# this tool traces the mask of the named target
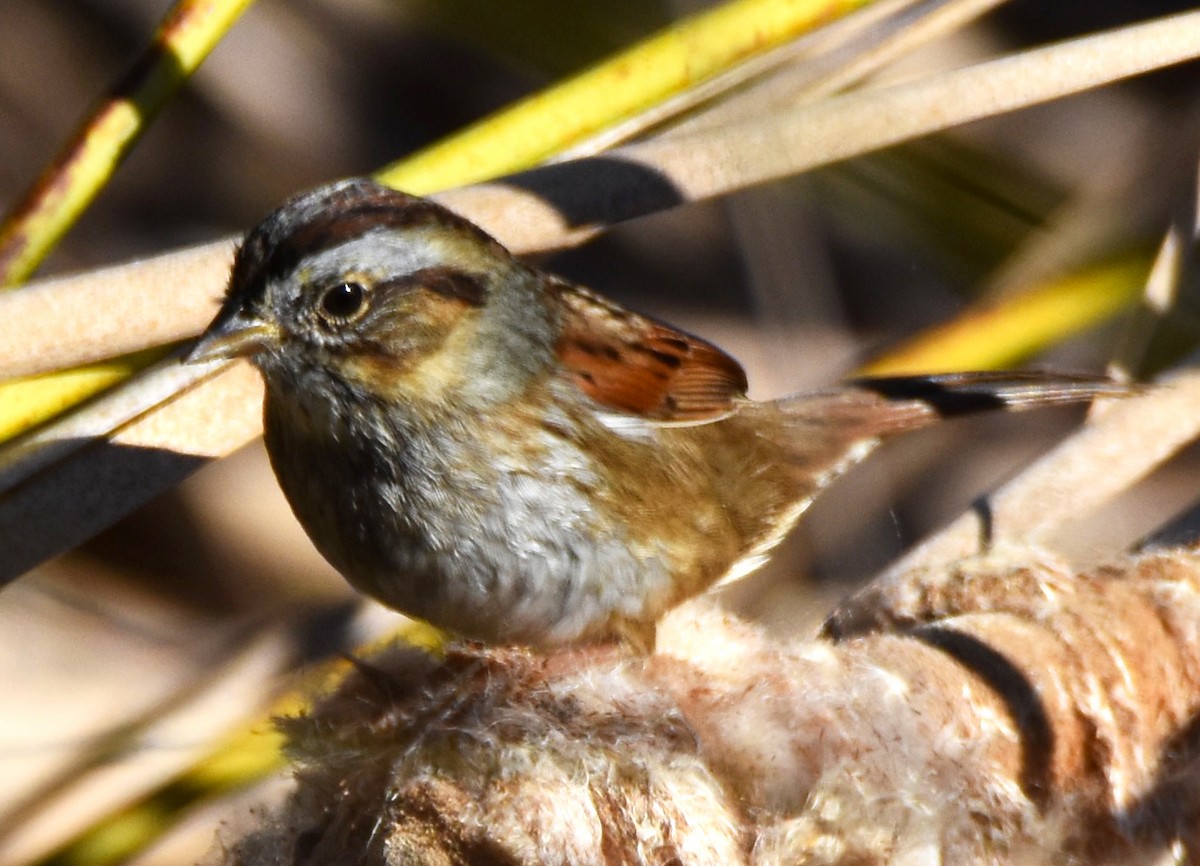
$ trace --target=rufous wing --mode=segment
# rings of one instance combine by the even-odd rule
[[[651,420],[667,422],[693,422],[715,419],[728,414],[747,389],[746,377],[739,363],[720,349],[699,338],[617,306],[596,295],[558,281],[553,285],[561,300],[562,329],[557,351],[564,372],[583,392],[604,407]]]

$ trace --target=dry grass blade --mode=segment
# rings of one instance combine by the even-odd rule
[[[160,346],[97,361],[65,370],[0,383],[0,443],[9,441],[50,418],[61,414],[94,396],[118,385],[168,354],[170,346]]]
[[[0,575],[0,586],[57,553],[71,549],[154,496],[176,484],[210,458],[227,454],[259,434],[262,381],[248,365],[236,364],[218,371],[186,372],[190,387],[163,400],[157,386],[179,369],[168,369],[148,378],[149,385],[139,380],[104,401],[103,412],[119,414],[125,401],[136,407],[144,397],[155,406],[103,434],[92,432],[90,419],[70,418],[44,429],[33,443],[16,442],[11,445],[19,459],[4,459],[4,478],[12,484],[0,497],[0,547],[4,552]],[[28,532],[31,525],[39,527],[36,533]]]
[[[0,378],[15,378],[68,368],[190,336],[212,316],[219,288],[228,269],[233,239],[168,253],[149,260],[36,283],[20,294],[0,299]],[[832,91],[921,44],[961,25],[998,4],[999,0],[958,0],[918,3],[913,0],[894,0],[888,3],[874,3],[842,23],[820,30],[799,44],[818,43],[802,55],[806,63],[772,89],[783,90],[790,102],[801,89],[811,98]],[[786,45],[770,55],[747,63],[725,76],[701,84],[680,97],[565,151],[563,157],[595,153],[652,125],[678,116],[699,101],[713,98],[737,85],[745,75],[761,76],[764,69],[776,69],[797,50]],[[726,106],[720,103],[695,119],[698,123],[712,113],[723,122],[731,120]],[[760,114],[764,107],[756,91],[754,98],[735,101]],[[152,291],[157,303],[148,310],[141,288]],[[833,54],[829,63],[812,64],[815,54]],[[79,304],[103,300],[103,307],[88,309]],[[904,11],[913,6],[912,14],[897,20]],[[160,291],[165,285],[174,289],[169,295]],[[509,245],[521,249],[516,239]]]
[[[15,292],[0,294],[0,379],[11,379],[64,369],[192,336],[213,314],[232,261],[235,239],[228,239],[90,272],[32,283]]]
[[[176,352],[139,376],[99,398],[89,405],[85,411],[75,413],[48,427],[8,443],[0,453],[0,494],[6,493],[69,454],[117,431],[125,425],[163,404],[182,392],[210,378],[213,370],[180,365]]]
[[[1019,477],[979,501],[975,508],[900,559],[860,596],[848,602],[834,617],[835,628],[846,628],[867,610],[880,607],[899,608],[908,595],[907,575],[944,565],[962,557],[983,553],[992,547],[1049,544],[1064,537],[1080,520],[1135,484],[1200,435],[1200,374],[1193,371],[1178,373],[1138,399],[1102,405],[1085,429],[1024,471]],[[1128,329],[1117,362],[1118,372],[1127,372],[1134,352],[1144,351],[1154,324],[1168,314],[1187,270],[1195,265],[1191,252],[1197,233],[1197,187],[1195,175],[1165,236],[1143,291],[1143,305]],[[890,370],[885,362],[876,373]],[[903,364],[905,352],[896,357]]]

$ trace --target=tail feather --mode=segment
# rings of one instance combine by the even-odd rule
[[[1134,392],[1135,386],[1103,376],[1083,374],[1068,374],[1037,371],[986,371],[947,374],[867,377],[849,380],[845,385],[874,393],[893,401],[917,400],[924,403],[941,418],[991,410],[1020,410],[1045,406],[1088,402],[1098,397],[1126,396]]]
[[[1094,398],[1126,396],[1135,392],[1138,387],[1102,376],[1022,371],[1014,372],[979,372],[858,378],[829,389],[785,398],[776,404],[786,418],[786,449],[797,466],[845,468],[869,452],[872,444],[897,434],[927,426],[943,419],[988,411],[1018,411],[1040,407],[1091,402]]]

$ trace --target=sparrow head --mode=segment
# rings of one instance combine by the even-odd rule
[[[222,309],[188,356],[189,363],[246,356],[262,370],[269,386],[367,391],[378,397],[418,394],[435,397],[446,390],[482,386],[511,355],[529,368],[550,341],[546,317],[538,314],[536,277],[479,227],[433,202],[384,187],[368,179],[350,179],[311,191],[287,202],[249,233],[237,252]]]

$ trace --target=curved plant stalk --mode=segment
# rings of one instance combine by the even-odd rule
[[[234,242],[230,239],[76,276],[27,285],[16,291],[0,294],[0,306],[13,316],[0,326],[0,355],[8,355],[11,365],[0,371],[0,443],[40,424],[64,410],[115,385],[160,357],[164,351],[156,348],[185,339],[195,330],[185,324],[209,317],[233,256]],[[118,363],[104,360],[114,355],[127,355],[136,361],[118,369]],[[147,328],[155,333],[149,342],[133,336]],[[162,317],[152,311],[148,299],[164,308]],[[194,291],[180,291],[180,287],[193,287]]]
[[[1037,545],[1053,546],[1074,526],[1131,487],[1200,435],[1200,372],[1193,368],[1175,373],[1144,395],[1099,406],[1084,429],[1038,460],[1017,477],[976,502],[975,507],[891,564],[885,574],[845,605],[840,616],[849,620],[887,597],[903,595],[907,576],[921,570],[942,568],[956,560],[996,548]],[[1068,286],[1067,298],[1097,293],[1109,299],[1128,293],[1128,285],[1141,284],[1144,301],[1132,322],[1114,370],[1118,376],[1130,373],[1129,353],[1144,351],[1149,321],[1166,317],[1184,279],[1195,274],[1196,259],[1185,251],[1200,231],[1194,176],[1154,259],[1133,257],[1100,269],[1091,280]],[[996,314],[1008,326],[997,329],[1002,335],[1040,324],[1041,315],[1014,315],[1008,306],[1030,303],[1038,310],[1044,302],[1029,291],[982,313],[966,315],[940,332],[952,347],[969,340],[978,318]],[[869,372],[894,373],[920,366],[922,354],[933,346],[922,339],[865,369]],[[1056,316],[1053,307],[1044,318],[1070,319],[1076,311],[1069,302]]]
[[[892,86],[853,92],[784,114],[770,114],[727,127],[629,145],[610,152],[603,158],[547,166],[490,184],[449,191],[439,199],[489,227],[510,227],[501,234],[514,241],[512,226],[520,226],[517,248],[542,248],[583,237],[596,228],[689,201],[697,201],[843,160],[937,131],[1070,95],[1116,80],[1200,57],[1200,12],[1189,12],[1080,38]],[[604,200],[597,202],[588,182],[602,179]]]
[[[160,23],[151,42],[129,71],[114,85],[21,200],[14,205],[0,225],[0,286],[13,287],[25,281],[94,199],[153,120],[254,0],[178,0]],[[0,441],[6,440],[116,384],[164,355],[166,349],[148,350],[51,375],[0,385]],[[24,340],[14,339],[14,348],[22,345]]]
[[[254,0],[177,0],[160,24],[150,44],[125,76],[116,83],[24,197],[14,206],[0,226],[0,286],[13,286],[26,280],[108,181],[112,174],[154,118]]]

